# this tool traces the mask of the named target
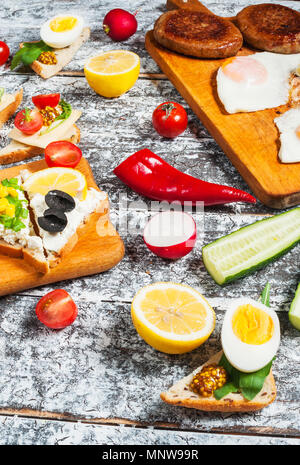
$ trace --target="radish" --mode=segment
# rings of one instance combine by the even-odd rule
[[[103,30],[109,37],[115,41],[122,41],[126,40],[130,37],[136,32],[137,28],[137,21],[134,14],[122,9],[116,8],[107,13],[103,21]]]
[[[180,211],[165,211],[157,214],[152,217],[145,226],[143,238],[145,243],[150,250],[157,255],[163,258],[174,259],[178,259],[188,254],[193,248],[195,244],[197,235],[196,224],[192,216],[187,213]]]

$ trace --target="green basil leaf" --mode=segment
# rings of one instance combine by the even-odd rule
[[[233,382],[228,382],[220,388],[216,389],[214,392],[214,397],[218,400],[222,399],[225,396],[232,392],[238,392],[239,388],[235,386]]]
[[[68,103],[63,100],[62,99],[59,103],[62,109],[62,112],[56,117],[51,125],[46,129],[38,134],[41,136],[47,134],[58,127],[59,126],[70,116],[72,112],[72,108],[71,104]],[[60,123],[53,126],[53,122],[60,120],[62,121]]]
[[[259,370],[255,372],[249,373],[244,373],[240,372],[240,377],[239,386],[244,397],[248,400],[252,400],[261,390],[263,386],[264,382],[266,378],[269,374],[272,366],[272,363],[275,358],[275,356],[266,366]]]
[[[24,43],[22,48],[19,49],[14,56],[11,63],[11,70],[15,69],[21,62],[26,66],[31,64],[38,59],[41,54],[46,51],[54,50],[46,44],[41,40],[38,42],[28,43]]]

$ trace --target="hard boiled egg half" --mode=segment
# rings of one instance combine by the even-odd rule
[[[266,366],[274,357],[278,349],[280,341],[280,327],[278,318],[275,311],[261,303],[247,298],[236,299],[227,311],[224,318],[221,335],[221,339],[224,353],[231,365],[240,371],[245,372],[254,372]]]
[[[80,15],[62,15],[56,16],[50,19],[41,26],[40,34],[42,39],[45,43],[51,47],[56,48],[63,48],[68,46],[74,42],[80,35],[83,29],[84,25],[84,20]]]

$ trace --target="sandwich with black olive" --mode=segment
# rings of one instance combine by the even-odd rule
[[[31,174],[25,170],[21,172],[23,180],[23,187],[27,194],[32,215],[32,221],[37,235],[41,238],[45,255],[49,268],[52,268],[59,264],[63,257],[72,251],[85,227],[91,222],[96,222],[108,209],[108,201],[107,194],[97,189],[87,187],[85,176],[81,172],[71,168],[53,167]]]
[[[80,130],[75,124],[81,115],[81,111],[72,108],[72,106],[61,97],[59,93],[53,94],[44,94],[31,97],[35,108],[30,108],[26,107],[15,115],[14,128],[7,134],[11,141],[8,145],[0,150],[0,164],[7,164],[29,158],[38,155],[43,154],[46,146],[53,141],[62,140],[70,141],[74,143],[78,143],[80,139]]]

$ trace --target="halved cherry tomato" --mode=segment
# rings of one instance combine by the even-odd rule
[[[54,329],[59,329],[63,328],[72,324],[76,318],[78,314],[78,309],[75,303],[69,294],[65,290],[61,289],[55,289],[42,297],[37,304],[36,309],[36,314],[39,320],[48,327]]]
[[[40,109],[44,109],[47,106],[53,107],[53,108],[57,106],[60,100],[60,94],[58,93],[54,93],[52,94],[43,94],[37,95],[32,97],[32,101],[35,106]]]
[[[27,135],[31,135],[39,131],[43,125],[43,118],[38,110],[31,110],[26,108],[17,113],[14,123],[17,129],[18,129]]]
[[[5,42],[1,41],[0,42],[0,65],[3,65],[8,60],[10,52],[9,48]]]
[[[187,128],[188,120],[187,115],[185,109],[179,104],[175,102],[164,102],[157,107],[154,111],[152,117],[152,121],[153,125],[156,130],[161,136],[169,138],[173,138],[177,136],[183,132]]]
[[[73,168],[77,166],[80,161],[82,157],[82,153],[79,147],[72,143],[68,141],[56,141],[48,144],[45,150],[45,161],[49,167],[66,167]]]

